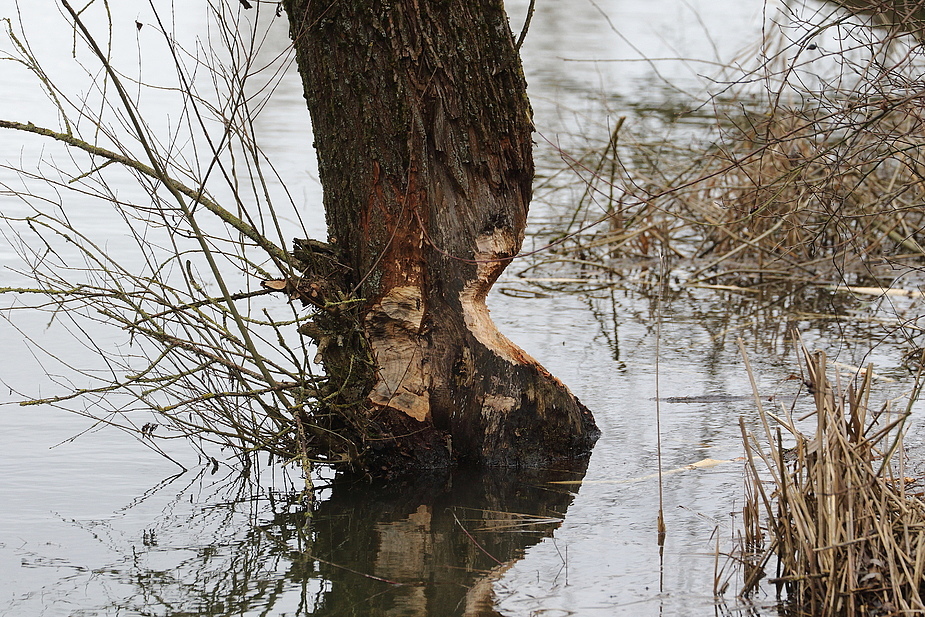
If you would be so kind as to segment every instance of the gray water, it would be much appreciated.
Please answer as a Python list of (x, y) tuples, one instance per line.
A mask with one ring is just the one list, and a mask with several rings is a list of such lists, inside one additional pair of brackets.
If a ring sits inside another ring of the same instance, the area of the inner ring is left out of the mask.
[[(749, 394), (750, 388), (734, 339), (742, 336), (766, 394), (793, 394), (795, 362), (785, 329), (795, 325), (811, 346), (825, 348), (836, 360), (856, 366), (872, 360), (889, 382), (880, 383), (883, 398), (901, 391), (910, 382), (892, 339), (868, 352), (884, 328), (858, 318), (887, 310), (915, 317), (920, 303), (900, 298), (892, 308), (860, 302), (841, 321), (820, 317), (837, 299), (828, 292), (807, 292), (802, 306), (772, 296), (750, 299), (670, 284), (659, 306), (631, 282), (613, 287), (551, 289), (517, 279), (513, 266), (489, 300), (498, 327), (567, 384), (594, 413), (603, 435), (585, 469), (423, 478), (409, 487), (328, 483), (332, 475), (320, 471), (318, 508), (311, 517), (297, 497), (299, 478), (276, 465), (263, 465), (243, 481), (229, 460), (213, 467), (179, 444), (169, 452), (192, 469), (185, 473), (129, 435), (51, 406), (18, 407), (14, 391), (36, 397), (60, 392), (70, 377), (65, 365), (95, 366), (93, 351), (75, 342), (59, 315), (5, 310), (0, 326), (0, 404), (0, 613), (11, 615), (543, 615), (709, 615), (746, 610), (775, 615), (774, 597), (756, 597), (754, 606), (736, 600), (733, 588), (721, 599), (713, 597), (715, 550), (731, 551), (743, 492), (739, 417), (755, 427), (755, 406), (744, 400), (660, 404), (663, 470), (663, 500), (668, 533), (662, 550), (655, 539), (658, 508), (656, 398)], [(629, 127), (668, 130), (650, 118), (667, 114), (703, 90), (710, 64), (648, 58), (728, 59), (760, 36), (760, 2), (659, 0), (646, 3), (540, 1), (522, 52), (536, 115), (540, 175), (562, 166), (550, 143), (562, 145), (605, 139), (617, 115), (627, 115)], [(323, 214), (298, 76), (290, 69), (255, 122), (263, 147), (294, 197), (301, 220), (290, 219), (292, 233), (323, 237)], [(72, 69), (70, 36), (55, 9), (20, 6), (35, 54), (46, 59), (63, 91), (90, 92), (89, 81)], [(146, 80), (169, 82), (171, 73), (148, 55), (135, 67), (135, 50), (155, 47), (147, 4), (121, 3), (114, 10), (115, 49), (124, 51), (128, 72), (142, 70)], [(57, 127), (57, 115), (25, 72), (5, 63), (0, 92), (0, 118)], [(113, 252), (133, 248), (103, 204), (68, 196), (68, 214), (102, 238)], [(0, 163), (26, 167), (42, 153), (66, 160), (66, 153), (37, 138), (4, 132)], [(177, 37), (190, 42), (209, 27), (203, 9), (196, 4), (176, 8)], [(22, 284), (14, 239), (6, 228), (0, 245), (0, 286)], [(178, 118), (169, 93), (146, 95), (154, 130), (168, 130)], [(536, 204), (534, 227), (567, 214), (567, 196)], [(262, 58), (273, 58), (286, 47), (286, 27), (279, 22), (263, 45)], [(93, 341), (103, 347), (120, 342), (117, 331), (90, 323)], [(509, 2), (513, 28), (518, 32), (527, 2)], [(7, 215), (24, 205), (4, 192), (0, 206)], [(5, 166), (0, 181), (18, 189), (23, 183)], [(654, 266), (642, 264), (628, 276), (652, 279)], [(705, 458), (723, 461), (710, 468), (682, 469)], [(0, 14), (16, 15), (10, 0), (0, 0)], [(54, 358), (33, 351), (35, 343), (50, 349)], [(3, 309), (21, 303), (6, 296)], [(270, 187), (283, 196), (283, 181)]]

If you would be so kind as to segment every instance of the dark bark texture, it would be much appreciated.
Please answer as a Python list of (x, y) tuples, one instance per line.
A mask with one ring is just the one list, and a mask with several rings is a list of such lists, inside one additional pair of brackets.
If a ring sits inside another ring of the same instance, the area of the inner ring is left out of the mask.
[(533, 176), (531, 114), (522, 69), (501, 0), (286, 0), (285, 4), (313, 125), (329, 233), (328, 246), (306, 241), (297, 245), (296, 256), (310, 267), (298, 285), (302, 296), (322, 310), (302, 332), (316, 339), (330, 382), (326, 405), (331, 415), (355, 432), (352, 462), (371, 469), (442, 467), (465, 461), (491, 465), (536, 466), (587, 455), (599, 434), (590, 413), (562, 384), (495, 329), (484, 301), (490, 287), (522, 245)]

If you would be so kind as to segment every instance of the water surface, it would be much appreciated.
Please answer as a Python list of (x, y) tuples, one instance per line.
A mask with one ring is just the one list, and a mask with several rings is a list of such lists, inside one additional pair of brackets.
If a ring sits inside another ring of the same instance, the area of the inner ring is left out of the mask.
[[(894, 338), (869, 353), (871, 337), (883, 337), (881, 326), (858, 318), (872, 310), (871, 302), (849, 302), (855, 314), (834, 308), (845, 301), (828, 292), (807, 292), (800, 302), (772, 295), (756, 298), (685, 288), (674, 273), (659, 302), (651, 282), (662, 278), (659, 263), (641, 263), (616, 285), (544, 285), (520, 280), (515, 263), (489, 300), (500, 328), (564, 381), (594, 413), (603, 434), (586, 468), (429, 476), (401, 485), (370, 484), (320, 473), (318, 501), (313, 512), (298, 491), (298, 475), (264, 461), (244, 479), (220, 451), (209, 453), (221, 462), (216, 468), (179, 443), (169, 452), (192, 469), (185, 474), (131, 436), (49, 406), (0, 405), (0, 501), (0, 613), (14, 615), (561, 615), (705, 615), (742, 610), (731, 589), (720, 601), (713, 597), (715, 552), (732, 549), (743, 486), (739, 417), (750, 427), (757, 425), (755, 406), (746, 400), (659, 404), (655, 398), (750, 394), (750, 387), (734, 339), (743, 337), (765, 394), (794, 394), (795, 355), (786, 335), (791, 325), (846, 365), (875, 360), (881, 373), (898, 381), (880, 383), (884, 399), (909, 385)], [(522, 52), (537, 120), (539, 176), (548, 177), (563, 166), (554, 145), (578, 148), (583, 141), (605, 141), (617, 115), (628, 116), (628, 128), (667, 131), (665, 122), (702, 87), (709, 62), (640, 61), (649, 58), (727, 59), (760, 34), (761, 3), (663, 0), (630, 4), (613, 1), (540, 2)], [(323, 214), (298, 77), (291, 68), (255, 122), (263, 147), (283, 180), (270, 182), (282, 200), (284, 182), (297, 205), (286, 232), (323, 236)], [(10, 312), (0, 326), (2, 402), (17, 400), (14, 390), (39, 397), (70, 384), (65, 364), (94, 362), (92, 352), (67, 335), (67, 320), (44, 313)], [(56, 126), (57, 116), (25, 73), (10, 70), (0, 91), (0, 117)], [(104, 238), (110, 251), (131, 250), (132, 242), (116, 233), (106, 205), (70, 197), (64, 207), (83, 227)], [(114, 7), (116, 42), (130, 56), (150, 43), (152, 17), (145, 8)], [(67, 32), (33, 38), (35, 53), (47, 57), (63, 87), (83, 91), (89, 82), (65, 68), (71, 43)], [(67, 158), (39, 139), (5, 134), (0, 161), (26, 165), (41, 152)], [(534, 228), (559, 219), (573, 202), (566, 191), (550, 195), (535, 207)], [(188, 42), (208, 29), (201, 7), (177, 7), (178, 36)], [(23, 5), (24, 21), (32, 33), (61, 29), (59, 15)], [(668, 531), (663, 549), (657, 543), (659, 424), (665, 474), (662, 494)], [(286, 48), (286, 28), (277, 23), (260, 53), (269, 60)], [(142, 54), (144, 79), (168, 84), (172, 74)], [(12, 237), (0, 244), (0, 265), (19, 268)], [(88, 324), (98, 345), (116, 344), (120, 337), (100, 324)], [(920, 301), (901, 299), (890, 310), (918, 316)], [(510, 2), (513, 27), (518, 31), (527, 2)], [(6, 194), (0, 196), (4, 214), (24, 205)], [(759, 614), (774, 614), (773, 598), (757, 598)], [(155, 127), (170, 127), (178, 115), (152, 115)], [(27, 337), (55, 352), (54, 358), (33, 353)], [(4, 269), (0, 284), (19, 284), (22, 278)], [(11, 187), (22, 184), (6, 167), (0, 179)], [(705, 458), (720, 461), (712, 467), (685, 468)], [(150, 109), (170, 103), (148, 94)], [(130, 177), (118, 190), (132, 191)]]

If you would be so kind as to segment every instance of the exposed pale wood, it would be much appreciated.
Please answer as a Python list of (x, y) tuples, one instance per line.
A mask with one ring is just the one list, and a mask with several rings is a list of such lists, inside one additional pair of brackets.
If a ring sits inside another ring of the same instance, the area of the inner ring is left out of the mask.
[(378, 380), (369, 395), (369, 400), (375, 404), (401, 411), (422, 422), (430, 418), (429, 380), (424, 368), (425, 348), (426, 343), (419, 335), (424, 317), (422, 290), (414, 286), (394, 287), (370, 309), (365, 318), (374, 357), (376, 361)]
[(303, 299), (322, 311), (303, 332), (318, 341), (321, 358), (333, 382), (329, 418), (341, 417), (357, 430), (367, 458), (354, 463), (373, 470), (451, 465), (463, 461), (493, 465), (533, 466), (587, 455), (599, 433), (590, 412), (542, 366), (497, 330), (484, 301), (491, 287), (522, 245), (532, 187), (532, 121), (523, 73), (501, 0), (454, 0), (439, 2), (357, 0), (331, 3), (286, 0), (298, 62), (312, 119), (330, 238), (320, 251), (309, 241), (297, 255), (309, 267), (297, 289), (307, 292)]

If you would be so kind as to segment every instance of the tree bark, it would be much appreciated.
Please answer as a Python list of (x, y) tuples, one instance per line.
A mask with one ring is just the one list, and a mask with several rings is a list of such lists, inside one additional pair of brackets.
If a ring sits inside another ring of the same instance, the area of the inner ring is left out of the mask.
[(591, 414), (552, 374), (496, 330), (484, 301), (491, 286), (522, 245), (533, 176), (531, 114), (522, 69), (501, 0), (285, 0), (298, 63), (313, 127), (329, 234), (327, 246), (308, 241), (297, 243), (296, 256), (310, 267), (297, 286), (302, 297), (319, 308), (318, 316), (301, 331), (315, 339), (330, 382), (325, 400), (327, 424), (313, 435), (353, 463), (375, 471), (446, 466), (465, 461), (491, 465), (536, 466), (587, 455), (599, 434)]

